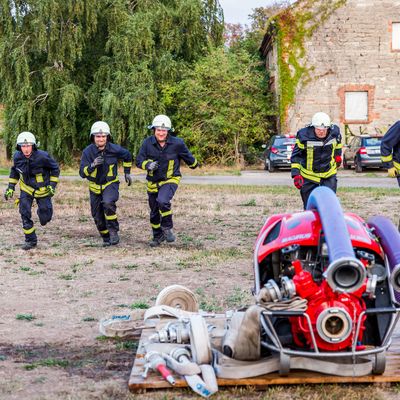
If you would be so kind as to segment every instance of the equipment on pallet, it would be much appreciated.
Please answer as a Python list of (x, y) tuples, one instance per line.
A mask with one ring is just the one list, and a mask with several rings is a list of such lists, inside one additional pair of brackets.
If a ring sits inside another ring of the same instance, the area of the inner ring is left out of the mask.
[(306, 211), (271, 216), (267, 219), (258, 236), (254, 251), (255, 304), (239, 311), (227, 311), (225, 315), (209, 314), (197, 310), (197, 301), (190, 290), (176, 284), (163, 290), (155, 306), (145, 311), (144, 324), (152, 320), (157, 329), (143, 345), (146, 351), (146, 368), (158, 369), (165, 364), (175, 373), (183, 377), (194, 391), (206, 398), (218, 390), (216, 379), (240, 379), (277, 372), (284, 377), (293, 369), (313, 371), (331, 375), (354, 377), (385, 373), (386, 351), (390, 345), (393, 332), (400, 315), (400, 233), (386, 217), (373, 217), (366, 222), (354, 213), (344, 213), (334, 192), (324, 187), (318, 187), (311, 193)]

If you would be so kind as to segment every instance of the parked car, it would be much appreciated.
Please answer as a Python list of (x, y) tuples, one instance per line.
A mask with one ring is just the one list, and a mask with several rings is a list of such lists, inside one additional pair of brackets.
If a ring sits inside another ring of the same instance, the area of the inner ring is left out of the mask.
[(375, 137), (367, 135), (362, 135), (360, 136), (356, 136), (351, 139), (343, 155), (343, 167), (346, 169), (350, 169), (353, 165), (356, 172), (360, 173), (366, 168), (380, 168), (384, 165), (381, 160), (381, 155), (380, 146), (382, 137)]
[(295, 136), (283, 135), (273, 135), (267, 145), (264, 145), (265, 149), (264, 154), (264, 169), (270, 172), (274, 172), (277, 168), (290, 168), (290, 161), (296, 138)]

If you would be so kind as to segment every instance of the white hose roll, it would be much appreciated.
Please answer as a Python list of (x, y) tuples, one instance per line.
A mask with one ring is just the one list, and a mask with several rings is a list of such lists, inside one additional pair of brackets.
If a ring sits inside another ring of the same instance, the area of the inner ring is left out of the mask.
[(212, 356), (211, 345), (208, 332), (207, 325), (204, 319), (201, 315), (192, 315), (190, 318), (190, 342), (192, 357), (194, 362), (200, 365), (203, 364), (210, 364), (212, 360)]
[(180, 309), (185, 311), (196, 312), (199, 310), (199, 305), (196, 297), (194, 293), (187, 288), (183, 286), (179, 285), (172, 285), (167, 287), (166, 287), (158, 294), (155, 305), (165, 305)]

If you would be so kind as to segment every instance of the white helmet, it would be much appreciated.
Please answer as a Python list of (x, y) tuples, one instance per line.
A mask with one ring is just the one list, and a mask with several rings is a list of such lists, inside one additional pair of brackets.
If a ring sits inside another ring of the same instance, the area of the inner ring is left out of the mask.
[(91, 128), (90, 135), (94, 135), (98, 133), (102, 133), (108, 135), (110, 135), (110, 129), (109, 125), (105, 122), (101, 121), (96, 121), (92, 126)]
[(171, 121), (169, 117), (165, 115), (157, 115), (153, 120), (151, 125), (148, 126), (149, 129), (158, 128), (162, 128), (170, 130), (172, 129), (172, 126)]
[(312, 118), (311, 126), (318, 128), (328, 128), (331, 126), (331, 122), (330, 118), (326, 113), (322, 112), (316, 112)]
[(17, 147), (20, 146), (24, 144), (31, 145), (36, 145), (36, 139), (34, 135), (31, 132), (25, 131), (19, 134), (16, 141)]

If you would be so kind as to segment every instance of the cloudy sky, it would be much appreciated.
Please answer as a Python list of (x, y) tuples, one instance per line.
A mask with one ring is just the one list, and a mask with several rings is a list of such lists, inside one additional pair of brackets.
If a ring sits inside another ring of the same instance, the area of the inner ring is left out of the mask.
[(225, 22), (232, 23), (236, 23), (249, 24), (248, 15), (252, 13), (252, 9), (259, 7), (264, 7), (269, 5), (275, 1), (271, 0), (219, 0), (220, 4), (224, 10), (224, 14)]

